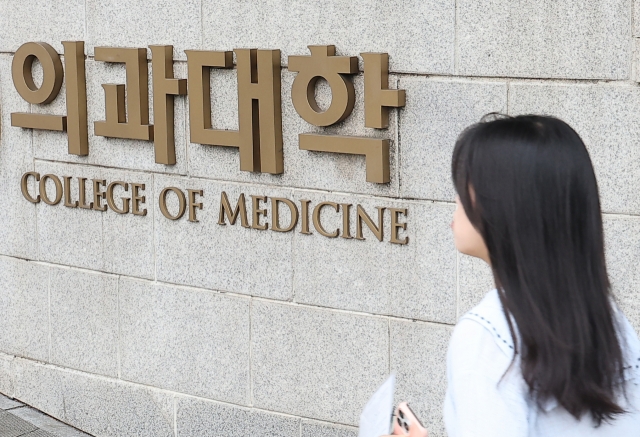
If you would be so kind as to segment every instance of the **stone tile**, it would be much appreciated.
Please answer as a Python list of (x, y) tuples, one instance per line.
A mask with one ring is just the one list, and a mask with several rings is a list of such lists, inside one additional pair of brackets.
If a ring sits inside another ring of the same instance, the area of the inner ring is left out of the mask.
[[(356, 99), (353, 113), (344, 121), (328, 128), (318, 128), (308, 123), (297, 114), (291, 100), (291, 88), (295, 74), (284, 71), (282, 77), (282, 104), (284, 173), (280, 175), (240, 171), (238, 148), (189, 144), (189, 175), (200, 177), (256, 183), (320, 189), (343, 192), (351, 192), (390, 196), (396, 196), (398, 192), (397, 163), (397, 109), (390, 110), (389, 129), (382, 130), (364, 127), (364, 84), (362, 74), (353, 80), (356, 93)], [(390, 139), (390, 167), (391, 181), (386, 184), (366, 182), (365, 156), (306, 151), (299, 149), (299, 133), (317, 132), (329, 135), (359, 136)], [(212, 71), (212, 116), (214, 128), (238, 130), (236, 70)], [(319, 84), (316, 90), (318, 104), (322, 107), (328, 107), (331, 101), (331, 92), (327, 84)], [(396, 88), (397, 78), (391, 75), (390, 83), (392, 88)]]
[[(144, 184), (144, 190), (140, 190), (140, 194), (146, 197), (145, 202), (140, 206), (148, 211), (146, 217), (132, 214), (118, 214), (110, 209), (103, 214), (103, 249), (104, 269), (109, 272), (150, 279), (155, 277), (154, 217), (155, 211), (153, 206), (156, 202), (153, 178), (152, 174), (136, 172), (128, 172), (106, 169), (102, 169), (100, 177), (108, 181), (122, 181), (130, 183)], [(114, 191), (114, 198), (131, 198), (132, 189), (130, 185), (127, 192), (120, 188)], [(118, 199), (118, 207), (122, 207), (120, 201)]]
[[(362, 52), (389, 52), (393, 71), (436, 73), (453, 73), (455, 10), (454, 2), (443, 0), (413, 0), (400, 3), (374, 3), (364, 0), (345, 2), (333, 0), (328, 2), (312, 3), (300, 0), (288, 1), (238, 3), (231, 0), (203, 3), (203, 32), (205, 49), (228, 50), (238, 47), (249, 47), (281, 49), (284, 66), (288, 55), (308, 54), (307, 45), (334, 44), (341, 55), (357, 55)], [(265, 41), (269, 41), (269, 47), (264, 47)], [(422, 43), (415, 44), (418, 37)]]
[[(11, 414), (24, 420), (39, 428), (41, 433), (45, 433), (46, 436), (61, 437), (90, 437), (89, 435), (55, 419), (31, 407), (26, 406), (24, 407), (11, 410)], [(29, 434), (30, 437), (38, 437), (34, 435)]]
[(13, 366), (14, 358), (13, 356), (0, 353), (0, 393), (12, 397), (14, 396), (14, 370)]
[[(38, 240), (43, 259), (56, 263), (153, 279), (155, 272), (153, 237), (153, 175), (144, 173), (135, 173), (98, 167), (38, 161), (36, 165), (37, 171), (43, 174), (50, 173), (59, 176), (72, 176), (71, 196), (74, 201), (78, 199), (78, 177), (87, 177), (86, 190), (87, 201), (93, 201), (93, 190), (91, 179), (95, 178), (104, 179), (109, 183), (115, 181), (145, 184), (145, 189), (140, 191), (147, 199), (141, 206), (147, 210), (147, 216), (128, 214), (118, 214), (110, 209), (104, 212), (99, 211), (65, 207), (62, 202), (54, 207), (41, 203), (37, 205), (38, 213)], [(125, 193), (120, 187), (113, 192), (116, 199), (131, 197), (131, 187)]]
[(604, 221), (606, 256), (609, 276), (616, 299), (622, 310), (634, 327), (636, 332), (640, 332), (640, 302), (638, 298), (638, 288), (640, 284), (640, 218), (606, 215)]
[(28, 434), (32, 431), (37, 430), (34, 426), (27, 422), (13, 415), (9, 412), (4, 411), (0, 411), (0, 429), (2, 437), (19, 437)]
[[(94, 134), (94, 122), (105, 120), (105, 97), (102, 83), (126, 83), (125, 65), (99, 62), (89, 59), (86, 64), (88, 109), (89, 156), (68, 155), (68, 146), (67, 135), (63, 133), (43, 131), (34, 131), (34, 152), (36, 157), (47, 160), (89, 164), (126, 169), (132, 169), (165, 173), (187, 173), (186, 144), (187, 139), (185, 97), (176, 97), (174, 119), (176, 155), (176, 165), (166, 165), (156, 164), (153, 141), (147, 141), (101, 137)], [(66, 114), (65, 91), (64, 84), (60, 94), (51, 104), (41, 107), (32, 106), (35, 112)], [(150, 124), (153, 124), (153, 99), (151, 81), (151, 68), (149, 65), (149, 94)], [(186, 65), (177, 63), (174, 68), (176, 78), (187, 78)]]
[[(156, 205), (155, 207), (156, 257), (157, 279), (161, 281), (284, 300), (292, 300), (292, 265), (291, 248), (292, 234), (243, 228), (239, 218), (234, 226), (217, 224), (218, 220), (221, 192), (226, 192), (231, 204), (235, 206), (240, 193), (245, 193), (248, 218), (251, 224), (251, 195), (272, 196), (291, 198), (291, 190), (275, 189), (259, 186), (228, 184), (196, 179), (187, 179), (155, 176), (155, 192), (160, 193), (166, 187), (179, 187), (184, 193), (188, 189), (203, 189), (203, 209), (197, 212), (198, 223), (188, 222), (188, 212), (179, 220), (173, 221), (164, 217)], [(170, 193), (167, 197), (167, 205), (174, 214), (177, 210), (177, 196)], [(268, 202), (265, 206), (271, 208)]]
[(303, 419), (301, 425), (301, 437), (358, 437), (358, 429), (353, 427), (348, 427), (329, 423)]
[(561, 2), (528, 0), (519, 2), (511, 2), (507, 0), (462, 0), (457, 3), (458, 73), (462, 75), (592, 79), (628, 79), (630, 72), (629, 58), (631, 48), (629, 42), (631, 0), (616, 0), (605, 2), (570, 0)]
[(295, 415), (353, 425), (357, 424), (362, 409), (370, 396), (388, 375), (388, 323), (385, 319), (255, 300), (252, 307), (252, 364), (253, 400), (256, 407)]
[[(41, 260), (54, 263), (98, 270), (102, 270), (104, 266), (102, 227), (103, 225), (103, 214), (98, 211), (86, 209), (65, 207), (62, 202), (54, 206), (39, 202), (37, 206), (37, 238), (40, 256)], [(78, 200), (78, 178), (83, 177), (87, 179), (86, 188), (86, 198), (88, 203), (93, 197), (93, 189), (90, 180), (96, 178), (102, 178), (102, 170), (95, 167), (59, 164), (46, 162), (36, 162), (35, 170), (42, 175), (50, 173), (59, 176), (72, 176), (75, 182), (71, 186), (71, 195), (73, 200)], [(51, 183), (52, 194), (54, 188)]]
[(636, 115), (640, 109), (640, 89), (635, 86), (580, 85), (576, 84), (550, 85), (541, 83), (515, 83), (510, 85), (509, 100), (509, 111), (512, 115), (527, 113), (552, 115), (561, 118), (573, 127), (584, 140), (593, 162), (599, 187), (603, 211), (618, 213), (640, 213), (640, 198), (636, 195), (640, 188), (640, 180), (636, 163), (640, 158), (640, 148), (636, 147), (640, 139), (640, 128), (636, 121)]
[(0, 410), (10, 410), (19, 407), (23, 406), (24, 405), (20, 402), (16, 400), (6, 396), (0, 394)]
[[(60, 420), (64, 420), (65, 402), (65, 389), (64, 385), (66, 372), (52, 366), (34, 362), (26, 359), (16, 358), (14, 362), (14, 370), (15, 398), (26, 404)], [(82, 380), (77, 376), (76, 380), (79, 384)]]
[(149, 282), (122, 278), (120, 282), (120, 321), (122, 378), (128, 380), (183, 393), (241, 404), (249, 404), (250, 300), (205, 291), (158, 285)]
[[(87, 10), (87, 22), (89, 54), (93, 56), (95, 46), (122, 47), (147, 47), (151, 45), (174, 45), (174, 59), (186, 60), (185, 49), (197, 50), (201, 48), (202, 38), (201, 1), (195, 0), (185, 0), (171, 1), (165, 0), (157, 1), (151, 4), (142, 0), (135, 0), (124, 3), (110, 0), (88, 0), (86, 4)], [(113, 23), (116, 25), (106, 26), (102, 23)], [(148, 55), (150, 59), (151, 54), (149, 49)]]
[(180, 437), (215, 437), (219, 436), (236, 437), (246, 436), (265, 437), (289, 437), (298, 436), (300, 431), (300, 419), (293, 417), (259, 411), (190, 398), (177, 398), (177, 409), (176, 421), (177, 432)]
[(143, 437), (174, 437), (174, 423), (173, 396), (165, 392), (116, 381), (97, 378), (84, 378), (77, 380), (68, 376), (65, 389), (65, 422), (92, 435), (109, 437), (128, 436), (133, 435)]
[(0, 52), (14, 52), (24, 43), (34, 41), (44, 41), (53, 46), (58, 52), (62, 54), (62, 46), (61, 41), (74, 40), (85, 40), (85, 5), (83, 0), (74, 0), (62, 3), (43, 0), (36, 0), (27, 4), (10, 0), (0, 0), (0, 39)]
[[(12, 58), (7, 55), (0, 55), (0, 85), (0, 196), (3, 200), (3, 206), (0, 210), (0, 222), (4, 225), (0, 226), (0, 254), (33, 259), (37, 258), (36, 240), (32, 237), (36, 229), (36, 215), (35, 206), (26, 200), (22, 195), (20, 189), (20, 179), (23, 173), (33, 170), (32, 136), (31, 131), (11, 126), (11, 112), (29, 112), (29, 105), (18, 94), (13, 85), (10, 72)], [(1, 8), (14, 8), (13, 5), (9, 7), (7, 1), (3, 1)], [(0, 24), (5, 18), (4, 12), (0, 18)], [(0, 36), (6, 27), (0, 26)], [(14, 6), (18, 9), (18, 2)], [(1, 35), (0, 41), (4, 41)]]
[(63, 268), (52, 268), (50, 278), (50, 294), (51, 362), (62, 366), (99, 374), (118, 377), (118, 286), (117, 277)]
[[(299, 227), (294, 235), (294, 281), (295, 301), (315, 305), (380, 314), (388, 314), (425, 320), (455, 323), (455, 274), (456, 254), (449, 227), (454, 206), (444, 204), (420, 203), (409, 201), (393, 201), (389, 199), (320, 194), (315, 192), (295, 191), (295, 198), (298, 205), (301, 199), (311, 200), (310, 210), (323, 201), (331, 201), (341, 204), (350, 204), (350, 236), (356, 236), (357, 204), (361, 205), (373, 221), (377, 221), (377, 207), (385, 207), (383, 241), (378, 241), (364, 223), (363, 235), (367, 240), (323, 237), (317, 232), (310, 220), (310, 229), (313, 235), (301, 235)], [(390, 244), (391, 213), (387, 208), (406, 208), (409, 214), (400, 217), (400, 222), (407, 222), (407, 232), (401, 232), (401, 237), (409, 236), (409, 243), (405, 245)], [(338, 214), (331, 207), (321, 209), (321, 222), (329, 233), (338, 228), (344, 236), (343, 218), (344, 206)]]
[(145, 437), (173, 436), (173, 397), (164, 392), (128, 383), (61, 369), (27, 360), (18, 360), (16, 376), (16, 397), (37, 409), (51, 416), (93, 435), (112, 437), (127, 435), (133, 435)]
[(3, 315), (0, 319), (0, 351), (11, 354), (28, 357), (44, 361), (48, 360), (49, 352), (48, 337), (49, 333), (48, 324), (48, 291), (49, 269), (42, 265), (31, 262), (4, 257), (0, 257), (0, 305)]
[(405, 197), (452, 201), (455, 193), (451, 179), (451, 159), (456, 139), (465, 128), (479, 121), (483, 115), (493, 112), (506, 112), (507, 85), (502, 82), (466, 81), (462, 80), (435, 80), (419, 77), (408, 77), (400, 80), (400, 88), (406, 89), (407, 97), (407, 109), (402, 112), (400, 120), (401, 154), (400, 163), (401, 185), (401, 195)]
[(490, 267), (483, 261), (479, 259), (458, 253), (458, 308), (457, 317), (461, 317), (478, 304), (489, 291), (495, 288), (495, 284)]
[(221, 435), (239, 437), (288, 437), (300, 435), (300, 418), (267, 413), (259, 411), (190, 398), (176, 398), (176, 428), (180, 437), (217, 437)]
[(446, 354), (449, 340), (453, 327), (415, 322), (391, 320), (390, 325), (390, 337), (391, 371), (396, 373), (397, 378), (395, 399), (396, 404), (402, 401), (407, 401), (412, 409), (429, 431), (429, 435), (435, 437), (445, 437), (445, 433), (442, 412), (446, 388)]

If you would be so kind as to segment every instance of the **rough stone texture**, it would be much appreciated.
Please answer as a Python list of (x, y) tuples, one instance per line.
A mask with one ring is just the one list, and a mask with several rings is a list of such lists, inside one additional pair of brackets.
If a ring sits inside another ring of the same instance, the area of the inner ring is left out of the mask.
[[(291, 100), (291, 87), (296, 74), (283, 70), (282, 79), (282, 103), (284, 174), (272, 175), (265, 173), (252, 173), (240, 171), (238, 148), (220, 147), (189, 143), (189, 173), (199, 177), (298, 187), (393, 196), (398, 195), (397, 156), (397, 109), (390, 110), (389, 129), (373, 129), (364, 127), (364, 82), (361, 74), (353, 80), (356, 93), (354, 110), (346, 120), (329, 128), (318, 128), (308, 123), (297, 114)], [(390, 167), (391, 181), (385, 185), (366, 182), (365, 156), (299, 150), (298, 134), (318, 132), (329, 135), (357, 136), (390, 139)], [(215, 129), (238, 130), (237, 89), (236, 71), (213, 70), (211, 76), (212, 124)], [(315, 91), (320, 108), (327, 108), (331, 101), (330, 86), (320, 83)], [(396, 76), (390, 76), (390, 88), (397, 88)]]
[[(14, 359), (14, 372), (15, 398), (57, 419), (64, 420), (65, 402), (64, 396), (65, 390), (64, 384), (67, 373), (50, 365), (46, 365), (29, 360), (20, 358)], [(74, 374), (77, 383), (83, 382), (85, 378), (80, 378), (78, 374)]]
[(0, 393), (13, 397), (14, 395), (14, 373), (13, 364), (14, 358), (13, 356), (0, 353)]
[(246, 298), (232, 297), (206, 291), (156, 285), (149, 282), (122, 278), (120, 282), (120, 314), (122, 378), (128, 380), (184, 393), (241, 404), (249, 404), (249, 380), (250, 300)]
[(84, 0), (74, 0), (63, 2), (53, 2), (46, 0), (34, 0), (27, 4), (10, 0), (0, 0), (0, 45), (0, 52), (15, 52), (24, 42), (37, 41), (44, 41), (53, 46), (58, 52), (62, 54), (62, 46), (61, 41), (74, 40), (84, 40), (85, 34), (85, 18), (84, 14), (85, 4)]
[(221, 436), (236, 437), (249, 436), (262, 437), (289, 437), (298, 436), (300, 431), (300, 419), (289, 416), (267, 413), (251, 409), (241, 408), (197, 399), (177, 397), (176, 402), (176, 424), (177, 432), (180, 437), (216, 437)]
[(633, 86), (558, 84), (534, 83), (536, 84), (515, 83), (510, 85), (509, 100), (509, 114), (538, 113), (552, 115), (559, 117), (571, 125), (579, 134), (587, 146), (594, 165), (599, 187), (603, 211), (608, 212), (636, 214), (640, 212), (640, 198), (636, 195), (640, 188), (640, 180), (637, 176), (637, 163), (640, 158), (640, 148), (636, 147), (640, 139), (640, 128), (635, 117), (640, 110), (640, 88)]
[[(71, 196), (73, 200), (78, 200), (78, 177), (87, 178), (86, 189), (86, 202), (93, 201), (93, 190), (91, 179), (102, 179), (108, 182), (123, 181), (129, 183), (144, 183), (145, 189), (139, 192), (147, 197), (142, 206), (148, 211), (146, 217), (129, 214), (124, 215), (118, 214), (109, 209), (103, 212), (78, 208), (65, 207), (62, 202), (54, 207), (41, 202), (37, 205), (38, 215), (38, 240), (42, 259), (50, 262), (148, 278), (154, 278), (153, 210), (154, 196), (152, 175), (141, 173), (134, 173), (97, 167), (45, 162), (36, 162), (36, 170), (42, 174), (51, 173), (59, 177), (72, 175)], [(119, 188), (114, 191), (114, 198), (131, 197), (132, 188), (125, 192)], [(53, 197), (54, 186), (52, 182), (50, 188)]]
[[(160, 193), (163, 188), (171, 186), (181, 188), (185, 194), (187, 189), (202, 189), (204, 195), (201, 199), (204, 208), (197, 211), (198, 223), (188, 222), (188, 212), (179, 220), (173, 221), (164, 217), (156, 204), (155, 207), (156, 257), (157, 280), (188, 285), (290, 301), (292, 297), (292, 275), (291, 246), (292, 234), (244, 228), (240, 226), (240, 217), (234, 226), (217, 224), (222, 190), (226, 192), (233, 209), (241, 192), (245, 194), (248, 218), (251, 225), (251, 195), (291, 198), (291, 190), (275, 189), (259, 186), (228, 184), (196, 179), (187, 179), (155, 176), (155, 192)], [(177, 214), (177, 196), (170, 192), (166, 201), (172, 214)], [(270, 211), (270, 204), (261, 203)]]
[[(36, 218), (35, 207), (22, 196), (20, 189), (20, 179), (23, 173), (33, 170), (33, 160), (31, 132), (20, 128), (11, 127), (10, 114), (14, 112), (29, 112), (29, 104), (22, 99), (15, 90), (11, 77), (11, 58), (6, 55), (0, 55), (0, 117), (0, 196), (4, 205), (0, 210), (0, 253), (12, 256), (35, 259), (37, 255), (37, 246), (33, 235), (36, 229)], [(4, 12), (1, 16), (0, 21), (4, 19)], [(9, 1), (3, 1), (3, 7)], [(0, 24), (0, 30), (5, 28)], [(0, 41), (4, 41), (1, 36)]]
[(2, 317), (0, 317), (0, 351), (10, 354), (28, 357), (44, 361), (48, 360), (49, 355), (48, 334), (48, 290), (49, 268), (45, 266), (31, 262), (5, 257), (0, 257), (0, 308), (2, 308)]
[(638, 299), (638, 284), (640, 280), (640, 219), (636, 217), (606, 216), (604, 221), (606, 254), (609, 275), (617, 301), (637, 332), (640, 332), (640, 303)]
[[(90, 437), (89, 435), (78, 430), (70, 426), (58, 421), (47, 415), (31, 407), (27, 406), (11, 410), (11, 414), (20, 418), (39, 428), (37, 432), (42, 433), (42, 437)], [(39, 437), (39, 435), (33, 434), (28, 434), (28, 437)]]
[[(59, 132), (43, 131), (34, 130), (34, 153), (37, 158), (49, 160), (98, 165), (110, 167), (167, 173), (185, 173), (187, 168), (186, 145), (187, 134), (185, 101), (185, 97), (176, 97), (174, 121), (176, 158), (176, 165), (155, 164), (154, 141), (146, 141), (103, 137), (94, 135), (94, 121), (105, 121), (105, 92), (101, 85), (107, 83), (126, 84), (126, 74), (124, 64), (98, 62), (88, 58), (86, 65), (88, 112), (89, 156), (68, 155), (68, 146), (67, 135)], [(51, 104), (39, 107), (33, 106), (35, 112), (54, 114), (66, 114), (65, 86)], [(153, 124), (153, 97), (151, 81), (151, 67), (149, 63), (149, 94), (150, 124)], [(186, 78), (186, 64), (175, 64), (174, 69), (176, 78)]]
[(506, 0), (461, 0), (457, 4), (458, 75), (560, 78), (603, 79), (628, 79), (630, 72), (629, 58), (631, 54), (629, 39), (631, 31), (631, 0), (614, 0), (609, 2), (570, 0), (560, 2), (528, 0), (517, 2)]
[(279, 411), (311, 418), (321, 419), (352, 425), (357, 424), (361, 410), (370, 396), (383, 381), (388, 373), (388, 323), (385, 319), (260, 301), (255, 300), (252, 307), (252, 373), (254, 406), (274, 411)]
[(51, 362), (58, 365), (94, 373), (117, 377), (118, 373), (118, 286), (117, 277), (63, 268), (52, 268), (50, 278), (50, 294)]
[[(89, 54), (93, 56), (94, 46), (123, 47), (146, 47), (150, 45), (174, 45), (174, 58), (186, 60), (185, 49), (200, 49), (202, 40), (201, 13), (201, 0), (167, 0), (157, 1), (151, 4), (143, 0), (121, 2), (105, 0), (87, 0), (86, 5)], [(105, 26), (104, 23), (114, 23), (110, 26)]]
[(327, 423), (316, 421), (303, 419), (301, 425), (301, 437), (358, 437), (358, 428), (349, 427)]
[[(376, 224), (378, 215), (376, 207), (409, 209), (406, 217), (400, 215), (400, 222), (407, 222), (407, 231), (400, 234), (401, 238), (409, 236), (409, 245), (390, 244), (391, 211), (384, 211), (384, 240), (380, 243), (366, 225), (362, 224), (365, 241), (342, 238), (328, 238), (319, 234), (310, 222), (310, 229), (313, 235), (294, 233), (294, 281), (295, 301), (308, 304), (380, 314), (388, 314), (425, 320), (454, 323), (456, 299), (455, 292), (455, 250), (451, 240), (449, 225), (453, 209), (452, 205), (411, 202), (397, 202), (390, 199), (332, 195), (329, 200), (341, 204), (350, 204), (350, 235), (356, 237), (357, 205), (361, 205)], [(338, 228), (344, 236), (343, 221), (344, 206), (338, 214), (331, 206), (321, 209), (321, 223), (329, 233)], [(301, 199), (310, 199), (310, 217), (314, 206), (328, 199), (326, 194), (302, 191), (296, 191), (295, 196), (298, 206)]]
[(362, 52), (390, 52), (392, 70), (431, 73), (453, 73), (455, 5), (451, 0), (412, 0), (398, 4), (373, 2), (362, 0), (347, 3), (335, 0), (317, 3), (300, 0), (250, 3), (226, 0), (218, 2), (203, 2), (203, 27), (204, 49), (227, 50), (238, 47), (281, 49), (284, 65), (288, 55), (308, 55), (307, 45), (334, 44), (340, 55), (357, 55)]
[(64, 422), (69, 423), (93, 435), (111, 437), (130, 435), (154, 437), (173, 436), (173, 399), (171, 395), (155, 390), (127, 383), (66, 370), (21, 359), (16, 361), (16, 397), (43, 412)]
[(446, 326), (414, 322), (391, 320), (390, 325), (390, 353), (391, 371), (397, 375), (395, 399), (396, 403), (406, 401), (428, 430), (431, 437), (445, 437), (445, 433), (442, 412), (446, 387), (446, 357), (447, 345), (453, 328)]
[(456, 139), (462, 130), (471, 124), (478, 122), (484, 114), (495, 112), (506, 112), (507, 86), (502, 82), (468, 81), (438, 79), (434, 80), (421, 77), (401, 78), (399, 87), (407, 92), (407, 107), (412, 109), (401, 112), (400, 119), (401, 155), (400, 163), (401, 183), (401, 195), (405, 197), (452, 201), (455, 193), (451, 179), (451, 158)]
[(458, 253), (458, 310), (457, 317), (461, 317), (468, 311), (475, 307), (489, 291), (495, 288), (495, 284), (490, 267), (483, 261), (477, 258)]

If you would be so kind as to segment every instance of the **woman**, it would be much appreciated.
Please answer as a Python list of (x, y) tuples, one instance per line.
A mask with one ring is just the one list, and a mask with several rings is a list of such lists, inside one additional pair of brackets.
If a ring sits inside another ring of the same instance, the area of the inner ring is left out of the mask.
[(617, 307), (611, 292), (605, 264), (602, 220), (596, 180), (588, 152), (578, 134), (565, 123), (552, 117), (519, 116), (499, 118), (471, 126), (458, 138), (453, 155), (452, 172), (457, 195), (457, 207), (452, 225), (456, 248), (461, 252), (484, 260), (491, 266), (497, 290), (490, 291), (480, 304), (461, 318), (453, 333), (447, 357), (448, 386), (444, 410), (445, 422), (449, 437), (477, 437), (486, 436), (531, 437), (640, 436), (640, 342), (632, 327)]

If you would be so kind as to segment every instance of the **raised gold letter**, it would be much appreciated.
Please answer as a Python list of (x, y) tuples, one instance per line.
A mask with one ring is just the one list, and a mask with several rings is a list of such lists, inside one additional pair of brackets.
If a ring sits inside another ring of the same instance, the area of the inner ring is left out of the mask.
[(187, 79), (174, 79), (173, 66), (173, 46), (150, 46), (152, 54), (153, 101), (154, 121), (154, 136), (155, 158), (156, 163), (172, 165), (176, 163), (174, 128), (174, 96), (187, 94)]
[(29, 176), (33, 176), (37, 182), (40, 180), (40, 174), (35, 172), (28, 172), (24, 173), (21, 179), (21, 189), (22, 193), (26, 200), (30, 202), (35, 204), (39, 203), (41, 199), (40, 195), (37, 195), (36, 198), (31, 197), (28, 191), (28, 180)]
[(240, 194), (236, 207), (232, 213), (231, 211), (231, 206), (226, 193), (224, 190), (221, 194), (221, 199), (219, 216), (218, 225), (225, 225), (225, 214), (231, 225), (235, 225), (239, 213), (240, 215), (242, 227), (249, 228), (246, 208), (245, 197), (243, 193)]
[(153, 126), (149, 124), (148, 83), (148, 70), (146, 54), (146, 48), (125, 48), (95, 47), (95, 61), (118, 63), (124, 63), (126, 67), (126, 102), (127, 110), (125, 114), (125, 85), (109, 84), (102, 84), (105, 91), (105, 121), (97, 121), (93, 124), (96, 136), (144, 140), (148, 141), (153, 140)]
[[(272, 221), (272, 230), (279, 232), (288, 232), (294, 229), (297, 224), (298, 218), (298, 211), (296, 206), (291, 200), (283, 198), (271, 197)], [(289, 225), (285, 228), (281, 228), (279, 222), (279, 213), (278, 204), (281, 202), (287, 205), (291, 213), (291, 219)]]

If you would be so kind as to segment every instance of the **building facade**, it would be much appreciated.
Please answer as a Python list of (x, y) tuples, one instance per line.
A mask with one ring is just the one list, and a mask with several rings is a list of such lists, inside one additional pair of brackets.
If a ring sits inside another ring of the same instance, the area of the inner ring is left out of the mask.
[(488, 267), (455, 251), (449, 226), (455, 205), (449, 165), (454, 143), (460, 131), (490, 112), (552, 114), (569, 122), (585, 140), (596, 169), (604, 214), (608, 266), (617, 299), (636, 329), (640, 329), (640, 95), (637, 72), (640, 2), (629, 0), (510, 1), (506, 0), (309, 1), (177, 0), (155, 2), (103, 0), (0, 2), (0, 391), (96, 436), (355, 436), (360, 412), (369, 397), (391, 372), (397, 375), (396, 401), (407, 400), (434, 437), (445, 435), (442, 419), (447, 344), (455, 322), (493, 287)]

